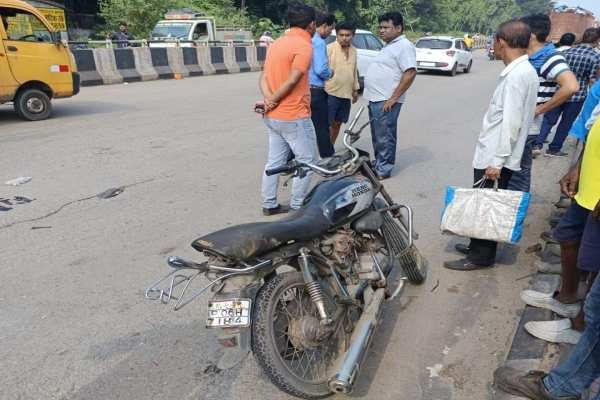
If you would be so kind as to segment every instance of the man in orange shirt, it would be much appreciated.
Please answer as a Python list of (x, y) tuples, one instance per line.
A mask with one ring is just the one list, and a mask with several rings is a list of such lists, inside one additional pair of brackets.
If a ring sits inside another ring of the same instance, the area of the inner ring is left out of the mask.
[[(286, 163), (291, 151), (298, 162), (313, 163), (318, 160), (315, 130), (311, 120), (309, 74), (312, 58), (312, 37), (316, 29), (316, 13), (313, 7), (302, 5), (290, 5), (288, 12), (289, 31), (285, 35), (274, 42), (269, 49), (260, 81), (260, 87), (264, 97), (265, 113), (264, 119), (269, 135), (269, 154), (265, 170), (282, 166)], [(268, 176), (263, 172), (262, 190), (263, 204), (263, 215), (278, 214), (287, 211), (277, 201), (279, 175)], [(295, 210), (301, 207), (310, 185), (310, 175), (300, 178), (294, 177), (290, 207)]]

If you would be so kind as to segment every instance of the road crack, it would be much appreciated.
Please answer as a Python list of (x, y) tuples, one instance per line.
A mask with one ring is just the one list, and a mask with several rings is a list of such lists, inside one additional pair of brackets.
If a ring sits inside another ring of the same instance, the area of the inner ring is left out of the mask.
[[(72, 205), (90, 200), (96, 198), (98, 198), (98, 194), (70, 201), (61, 205), (57, 209), (46, 214), (42, 216), (30, 219), (22, 220), (18, 220), (4, 225), (0, 225), (0, 230), (10, 228), (19, 225), (27, 223), (40, 221), (46, 219), (59, 213), (66, 208)], [(120, 187), (122, 190), (154, 181), (157, 178), (153, 178), (142, 181), (136, 182), (126, 185)]]

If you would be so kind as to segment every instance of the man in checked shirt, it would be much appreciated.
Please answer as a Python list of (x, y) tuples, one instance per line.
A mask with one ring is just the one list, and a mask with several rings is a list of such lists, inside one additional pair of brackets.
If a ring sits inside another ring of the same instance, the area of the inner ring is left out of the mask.
[(544, 143), (554, 125), (558, 122), (559, 117), (561, 121), (558, 126), (553, 140), (550, 144), (545, 155), (550, 157), (567, 155), (562, 149), (563, 144), (573, 123), (579, 114), (581, 110), (588, 93), (588, 88), (597, 78), (600, 71), (600, 55), (594, 50), (600, 39), (600, 32), (595, 28), (590, 28), (585, 31), (581, 44), (565, 51), (563, 54), (570, 68), (575, 74), (579, 82), (580, 90), (575, 94), (565, 103), (545, 114), (540, 133), (534, 145), (534, 155), (541, 154)]

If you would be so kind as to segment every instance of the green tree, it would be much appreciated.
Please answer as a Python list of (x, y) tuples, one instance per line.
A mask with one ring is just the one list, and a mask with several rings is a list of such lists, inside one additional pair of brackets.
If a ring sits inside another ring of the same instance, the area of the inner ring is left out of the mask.
[(106, 22), (107, 28), (115, 30), (118, 26), (119, 22), (124, 21), (128, 23), (131, 32), (138, 38), (147, 38), (158, 20), (163, 18), (166, 12), (171, 9), (184, 8), (190, 8), (194, 10), (216, 18), (217, 25), (240, 26), (250, 26), (251, 20), (245, 11), (234, 7), (234, 0), (100, 0), (100, 13)]
[(553, 9), (554, 5), (554, 1), (548, 0), (516, 0), (517, 3), (520, 8), (523, 15), (526, 15), (538, 13), (544, 13), (549, 11)]

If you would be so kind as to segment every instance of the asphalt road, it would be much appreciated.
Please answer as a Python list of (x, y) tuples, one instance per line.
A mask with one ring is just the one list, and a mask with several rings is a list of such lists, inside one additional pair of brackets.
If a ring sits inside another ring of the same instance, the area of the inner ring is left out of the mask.
[[(288, 398), (268, 382), (250, 356), (240, 367), (216, 373), (211, 367), (221, 354), (213, 332), (204, 329), (206, 298), (178, 311), (143, 299), (145, 286), (167, 271), (165, 255), (195, 256), (188, 244), (198, 236), (229, 225), (265, 219), (260, 212), (259, 185), (266, 152), (266, 134), (260, 118), (250, 111), (257, 96), (257, 73), (87, 88), (75, 98), (55, 102), (55, 118), (39, 123), (20, 122), (8, 106), (0, 107), (0, 183), (21, 176), (33, 176), (32, 182), (18, 187), (0, 185), (0, 198), (23, 196), (35, 200), (0, 213), (0, 373), (0, 398), (5, 399), (284, 399)], [(366, 399), (489, 399), (492, 371), (507, 354), (522, 306), (518, 296), (532, 270), (523, 249), (506, 247), (500, 265), (493, 270), (455, 274), (440, 267), (445, 259), (458, 257), (449, 250), (457, 240), (439, 233), (439, 220), (446, 184), (469, 185), (471, 181), (471, 159), (481, 120), (502, 65), (477, 53), (472, 73), (453, 77), (420, 73), (400, 117), (397, 171), (386, 185), (395, 198), (415, 207), (420, 249), (432, 265), (428, 281), (421, 287), (410, 287), (402, 299), (386, 306), (386, 318), (375, 339), (375, 344), (352, 397)], [(522, 248), (532, 244), (544, 224), (541, 217), (556, 194), (557, 160), (536, 160), (535, 202)], [(127, 186), (122, 194), (109, 200), (94, 197), (106, 189)], [(370, 151), (368, 131), (359, 144)]]

